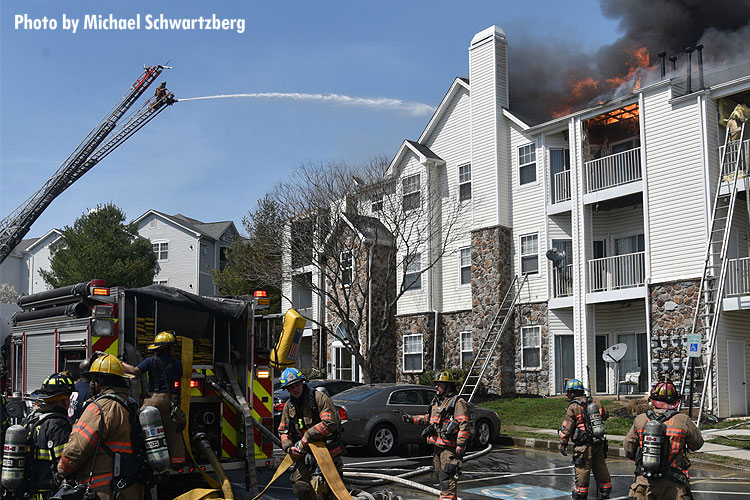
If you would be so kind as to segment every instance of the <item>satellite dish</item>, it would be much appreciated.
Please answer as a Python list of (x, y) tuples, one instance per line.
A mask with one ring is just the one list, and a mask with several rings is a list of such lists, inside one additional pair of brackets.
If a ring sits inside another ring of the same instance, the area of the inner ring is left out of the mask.
[(612, 362), (617, 363), (624, 357), (627, 352), (627, 344), (623, 343), (619, 343), (611, 346), (603, 351), (602, 355), (602, 359), (606, 362)]
[(563, 250), (554, 247), (549, 249), (546, 253), (546, 258), (553, 262), (553, 265), (559, 269), (563, 268), (563, 263), (567, 253)]

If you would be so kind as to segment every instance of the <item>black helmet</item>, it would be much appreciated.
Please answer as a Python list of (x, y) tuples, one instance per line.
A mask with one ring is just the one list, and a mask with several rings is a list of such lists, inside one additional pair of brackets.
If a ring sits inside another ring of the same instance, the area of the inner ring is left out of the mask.
[(39, 390), (35, 391), (30, 395), (33, 397), (43, 399), (52, 399), (58, 396), (68, 396), (75, 391), (74, 382), (69, 375), (62, 373), (54, 373), (44, 380)]

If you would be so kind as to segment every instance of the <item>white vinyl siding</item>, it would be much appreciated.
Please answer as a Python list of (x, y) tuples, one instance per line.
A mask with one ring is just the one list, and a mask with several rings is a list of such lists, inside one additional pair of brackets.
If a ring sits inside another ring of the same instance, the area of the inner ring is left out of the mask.
[(402, 361), (404, 373), (413, 373), (423, 371), (423, 338), (421, 334), (417, 334), (413, 335), (407, 335), (403, 336), (403, 359)]
[(745, 358), (746, 394), (748, 405), (750, 405), (750, 338), (747, 333), (747, 326), (750, 321), (750, 310), (742, 311), (726, 311), (721, 313), (719, 329), (716, 341), (716, 360), (715, 367), (718, 373), (718, 407), (717, 416), (724, 418), (729, 416), (729, 374), (727, 341), (731, 340), (744, 341), (745, 345)]
[[(138, 232), (140, 236), (149, 239), (152, 243), (161, 242), (168, 242), (169, 259), (159, 263), (160, 268), (159, 275), (169, 276), (169, 286), (177, 288), (193, 293), (199, 293), (199, 278), (198, 274), (199, 268), (198, 260), (200, 256), (200, 240), (193, 232), (168, 220), (160, 218), (153, 214), (140, 221)], [(159, 219), (156, 227), (151, 227), (150, 220)], [(210, 275), (205, 278), (210, 282)]]
[[(665, 87), (662, 92), (654, 95), (646, 95), (642, 115), (645, 124), (646, 148), (646, 165), (648, 169), (649, 224), (651, 261), (651, 281), (655, 283), (683, 279), (691, 279), (701, 275), (705, 246), (704, 170), (702, 165), (699, 109), (694, 99), (672, 105), (667, 102), (668, 93)], [(712, 191), (715, 182), (715, 177), (707, 181)], [(714, 113), (706, 118), (710, 122), (717, 120)], [(718, 161), (709, 168), (718, 172)]]

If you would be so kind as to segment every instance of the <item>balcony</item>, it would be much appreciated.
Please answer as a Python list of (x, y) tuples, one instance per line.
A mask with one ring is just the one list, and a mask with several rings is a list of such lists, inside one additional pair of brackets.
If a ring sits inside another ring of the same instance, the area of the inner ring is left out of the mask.
[(588, 260), (588, 288), (587, 303), (592, 303), (645, 297), (645, 252), (637, 252), (617, 256)]
[(570, 175), (570, 170), (564, 170), (566, 171), (559, 172), (554, 175), (554, 184), (553, 203), (559, 203), (571, 200)]
[(553, 274), (553, 294), (554, 298), (561, 298), (573, 296), (573, 265), (569, 264), (561, 268), (562, 269), (555, 268)]
[(632, 149), (584, 163), (586, 179), (586, 194), (594, 193), (602, 190), (614, 188), (642, 180), (641, 162), (640, 155), (640, 146)]
[(750, 309), (750, 257), (736, 259), (730, 259), (727, 264), (727, 271), (725, 287), (725, 297), (723, 300), (723, 306), (724, 310), (735, 310)]

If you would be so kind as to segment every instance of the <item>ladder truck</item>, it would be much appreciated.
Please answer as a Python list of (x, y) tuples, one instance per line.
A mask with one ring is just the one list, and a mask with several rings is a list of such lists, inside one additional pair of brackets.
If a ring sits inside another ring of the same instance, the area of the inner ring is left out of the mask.
[[(110, 153), (167, 107), (177, 101), (172, 94), (162, 85), (154, 98), (147, 101), (126, 118), (124, 124), (117, 130), (117, 123), (128, 111), (148, 88), (168, 66), (156, 65), (145, 67), (142, 73), (105, 116), (91, 131), (43, 186), (0, 222), (0, 262), (1, 264), (28, 232), (33, 224), (53, 200)], [(105, 143), (106, 138), (116, 129), (115, 135)]]

